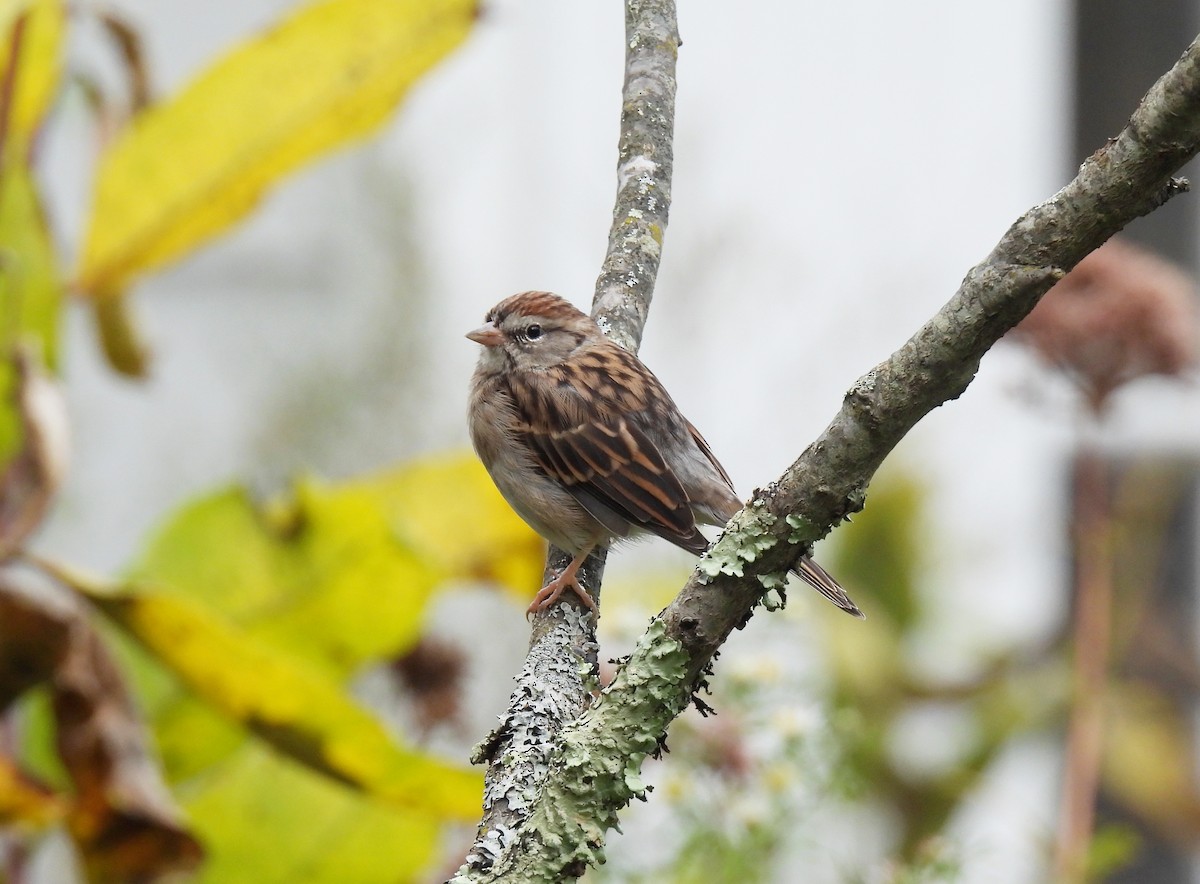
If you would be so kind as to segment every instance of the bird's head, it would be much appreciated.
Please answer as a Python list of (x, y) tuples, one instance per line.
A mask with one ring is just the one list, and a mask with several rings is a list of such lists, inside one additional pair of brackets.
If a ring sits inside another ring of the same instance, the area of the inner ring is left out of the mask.
[(500, 302), (488, 312), (483, 325), (467, 333), (466, 337), (484, 346), (480, 359), (480, 368), (486, 371), (499, 371), (508, 365), (520, 370), (537, 370), (552, 367), (563, 362), (600, 331), (592, 319), (563, 298), (548, 292), (529, 291), (514, 295)]

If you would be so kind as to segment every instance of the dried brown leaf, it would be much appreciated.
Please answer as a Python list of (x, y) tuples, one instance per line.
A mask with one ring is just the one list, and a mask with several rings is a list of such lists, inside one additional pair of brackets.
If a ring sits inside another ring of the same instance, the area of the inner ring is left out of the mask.
[(162, 780), (159, 764), (152, 752), (149, 738), (115, 662), (79, 605), (70, 598), (20, 587), (7, 574), (0, 578), (0, 699), (12, 697), (37, 683), (50, 684), (59, 756), (75, 788), (66, 820), (93, 881), (140, 881), (197, 865), (202, 855), (200, 845), (183, 827), (181, 815)]
[(40, 358), (31, 344), (24, 342), (15, 347), (12, 356), (16, 380), (15, 395), (22, 433), (22, 446), (0, 477), (0, 562), (19, 549), (42, 521), (66, 473), (68, 457), (68, 418), (64, 399), (58, 384), (43, 369)]
[(410, 696), (417, 712), (418, 725), (424, 734), (441, 724), (457, 725), (461, 723), (461, 705), (466, 661), (460, 649), (448, 643), (424, 637), (415, 647), (392, 663), (392, 669)]
[(1196, 286), (1191, 278), (1170, 262), (1140, 247), (1114, 238), (1086, 257), (1045, 295), (1039, 304), (1013, 331), (1046, 361), (1072, 378), (1081, 388), (1094, 408), (1101, 409), (1111, 394), (1123, 384), (1150, 373), (1176, 377), (1197, 361)]

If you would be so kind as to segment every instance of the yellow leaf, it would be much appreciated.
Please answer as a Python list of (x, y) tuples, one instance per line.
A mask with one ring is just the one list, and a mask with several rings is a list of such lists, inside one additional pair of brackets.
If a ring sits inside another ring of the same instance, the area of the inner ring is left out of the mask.
[(64, 802), (47, 787), (33, 779), (21, 770), (6, 756), (0, 754), (0, 826), (13, 826), (28, 830), (39, 830), (61, 820), (65, 812)]
[[(251, 637), (298, 658), (340, 681), (367, 665), (405, 653), (420, 637), (428, 601), (453, 578), (500, 581), (525, 603), (538, 584), (544, 559), (544, 543), (507, 507), (473, 454), (457, 454), (427, 459), (345, 483), (300, 482), (293, 492), (260, 506), (241, 488), (228, 488), (188, 503), (163, 525), (129, 573), (130, 581), (203, 602)], [(172, 777), (189, 777), (228, 755), (241, 739), (196, 698), (153, 676), (152, 659), (139, 657), (127, 661), (141, 675), (138, 695), (155, 721), (164, 761)]]
[(100, 161), (92, 216), (79, 271), (80, 286), (95, 297), (117, 296), (134, 275), (173, 260), (213, 236), (247, 212), (267, 188), (300, 165), (379, 126), (417, 78), (466, 38), (476, 13), (476, 0), (324, 0), (304, 7), (277, 26), (245, 43), (203, 73), (177, 96), (140, 114)]
[(363, 487), (330, 485), (307, 479), (290, 495), (259, 509), (240, 488), (226, 490), (189, 504), (166, 525), (131, 572), (134, 578), (207, 603), (257, 638), (301, 656), (335, 676), (347, 676), (362, 665), (404, 653), (419, 639), (426, 605), (443, 576), (421, 549), (398, 538), (381, 505)]
[(199, 874), (197, 884), (387, 884), (428, 879), (428, 864), (436, 858), (442, 833), (436, 821), (377, 801), (313, 774), (251, 743), (188, 789), (185, 808), (209, 855)]
[(280, 750), (313, 769), (399, 805), (446, 819), (473, 820), (479, 815), (482, 775), (402, 747), (389, 735), (377, 719), (352, 700), (321, 671), (301, 659), (257, 641), (200, 604), (180, 596), (101, 584), (61, 570), (58, 577), (89, 597), (94, 605), (146, 647), (200, 697)]
[(450, 576), (460, 579), (489, 580), (503, 585), (526, 602), (539, 587), (545, 559), (545, 544), (504, 501), (478, 459), (468, 452), (421, 459), (352, 484), (378, 499), (397, 534), (438, 561)]
[[(20, 148), (22, 158), (55, 95), (62, 72), (62, 45), (65, 28), (65, 10), (61, 0), (0, 0), (0, 78), (8, 68), (15, 42), (18, 47), (17, 65), (8, 134)], [(19, 40), (14, 41), (18, 22), (21, 26)]]

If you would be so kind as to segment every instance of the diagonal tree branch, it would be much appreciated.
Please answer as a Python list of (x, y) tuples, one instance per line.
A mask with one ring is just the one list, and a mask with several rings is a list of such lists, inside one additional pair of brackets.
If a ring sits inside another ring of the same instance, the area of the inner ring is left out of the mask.
[(968, 273), (957, 293), (899, 350), (856, 382), (829, 427), (774, 484), (760, 491), (734, 519), (674, 601), (651, 624), (613, 682), (594, 705), (561, 732), (539, 791), (526, 796), (527, 821), (507, 836), (510, 845), (479, 880), (552, 882), (579, 876), (587, 864), (600, 860), (605, 833), (631, 798), (644, 794), (639, 778), (641, 765), (701, 684), (715, 652), (734, 628), (746, 622), (765, 588), (778, 586), (801, 551), (862, 504), (867, 484), (887, 453), (930, 410), (961, 395), (973, 378), (983, 354), (1029, 312), (1051, 285), (1110, 236), (1187, 188), (1187, 183), (1171, 176), (1200, 150), (1200, 39), (1146, 95), (1123, 131), (1084, 163), (1074, 181), (1017, 220), (986, 259)]
[[(596, 287), (592, 314), (608, 335), (633, 352), (638, 350), (657, 274), (670, 203), (675, 94), (675, 66), (679, 44), (674, 0), (625, 0), (626, 58), (617, 170), (618, 186), (606, 255)], [(560, 734), (596, 697), (597, 649), (594, 618), (568, 593), (561, 603), (535, 615), (529, 649), (501, 724), (472, 754), (473, 763), (487, 763), (483, 812), (472, 849), (453, 881), (487, 880), (494, 862), (514, 847), (514, 836), (528, 821), (532, 796), (538, 794)], [(590, 556), (578, 575), (598, 601), (606, 553), (602, 550)], [(564, 567), (572, 557), (552, 547), (548, 556), (545, 580)]]

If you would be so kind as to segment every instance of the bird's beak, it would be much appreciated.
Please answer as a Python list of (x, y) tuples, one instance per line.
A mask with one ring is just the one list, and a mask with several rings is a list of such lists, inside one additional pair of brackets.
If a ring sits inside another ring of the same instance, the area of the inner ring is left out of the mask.
[(495, 326), (492, 322), (488, 322), (478, 328), (467, 333), (466, 337), (471, 340), (483, 345), (490, 347), (499, 346), (503, 341), (503, 335)]

